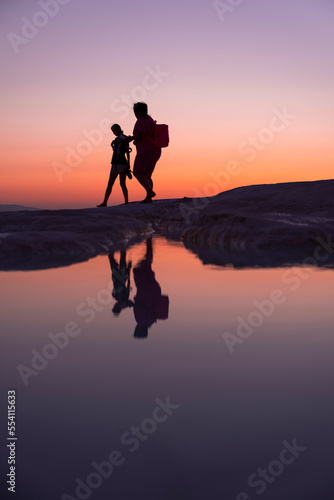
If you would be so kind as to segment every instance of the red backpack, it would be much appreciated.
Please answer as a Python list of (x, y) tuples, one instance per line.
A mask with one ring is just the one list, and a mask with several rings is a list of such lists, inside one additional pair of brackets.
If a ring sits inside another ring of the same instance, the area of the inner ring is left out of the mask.
[(153, 130), (153, 140), (149, 137), (147, 137), (156, 147), (161, 148), (167, 147), (169, 144), (169, 132), (168, 125), (164, 124), (157, 124), (155, 120), (155, 124)]

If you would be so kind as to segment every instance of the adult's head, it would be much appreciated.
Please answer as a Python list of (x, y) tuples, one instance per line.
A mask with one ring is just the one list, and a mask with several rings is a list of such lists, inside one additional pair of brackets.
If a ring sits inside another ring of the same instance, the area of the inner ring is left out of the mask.
[(146, 117), (148, 114), (148, 107), (146, 103), (142, 102), (138, 102), (134, 104), (133, 108), (136, 118), (142, 117)]
[(139, 325), (137, 324), (135, 328), (134, 335), (135, 338), (147, 338), (148, 334), (148, 327), (145, 325)]

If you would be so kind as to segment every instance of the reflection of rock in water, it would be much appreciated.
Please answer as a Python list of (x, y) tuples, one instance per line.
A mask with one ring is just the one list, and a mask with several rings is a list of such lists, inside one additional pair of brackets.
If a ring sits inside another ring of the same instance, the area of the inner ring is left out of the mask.
[[(304, 264), (320, 266), (334, 266), (334, 180), (323, 181), (292, 183), (270, 185), (248, 186), (221, 193), (208, 201), (201, 210), (196, 210), (196, 199), (189, 210), (189, 202), (184, 205), (185, 214), (189, 214), (188, 221), (179, 234), (187, 248), (199, 256), (204, 264), (230, 265), (237, 267), (269, 267)], [(170, 231), (175, 237), (177, 225), (167, 220), (159, 224), (163, 233)], [(319, 250), (322, 255), (326, 254), (326, 258), (316, 258)]]
[[(253, 216), (237, 217), (232, 215), (224, 216), (223, 221), (212, 223), (208, 222), (207, 228), (195, 225), (184, 232), (182, 236), (183, 242), (186, 248), (199, 256), (203, 263), (224, 266), (230, 265), (236, 268), (251, 267), (275, 267), (297, 265), (309, 265), (334, 267), (334, 245), (330, 249), (330, 242), (334, 242), (334, 230), (328, 226), (328, 233), (324, 224), (320, 228), (316, 220), (300, 220), (294, 223), (292, 219), (286, 222), (281, 221), (273, 214), (269, 214), (264, 218)], [(327, 257), (317, 258), (319, 250)]]
[(159, 319), (168, 319), (169, 300), (168, 296), (162, 295), (161, 288), (155, 277), (155, 273), (152, 269), (153, 257), (153, 251), (152, 238), (146, 239), (146, 252), (145, 256), (133, 270), (134, 280), (136, 285), (137, 291), (134, 301), (134, 314), (137, 325), (133, 336), (139, 338), (145, 338), (148, 334), (148, 328), (154, 324)]

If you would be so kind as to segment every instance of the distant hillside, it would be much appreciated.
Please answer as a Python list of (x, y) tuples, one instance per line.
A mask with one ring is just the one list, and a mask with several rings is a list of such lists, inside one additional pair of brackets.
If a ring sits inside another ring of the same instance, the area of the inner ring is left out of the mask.
[(3, 212), (10, 211), (14, 211), (35, 210), (40, 210), (39, 208), (29, 207), (18, 205), (13, 204), (9, 205), (1, 205), (0, 203), (0, 211)]

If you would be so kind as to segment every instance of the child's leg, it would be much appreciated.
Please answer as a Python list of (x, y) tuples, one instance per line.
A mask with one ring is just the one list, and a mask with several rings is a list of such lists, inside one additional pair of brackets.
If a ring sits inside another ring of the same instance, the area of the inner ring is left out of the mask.
[(103, 200), (102, 204), (98, 205), (98, 207), (103, 207), (107, 206), (107, 202), (112, 190), (113, 185), (118, 175), (119, 174), (115, 173), (111, 172), (110, 175), (107, 187), (104, 198), (104, 202)]
[(126, 172), (125, 174), (124, 172), (119, 174), (120, 176), (120, 183), (122, 191), (124, 196), (125, 202), (125, 204), (128, 204), (128, 190), (126, 186)]

